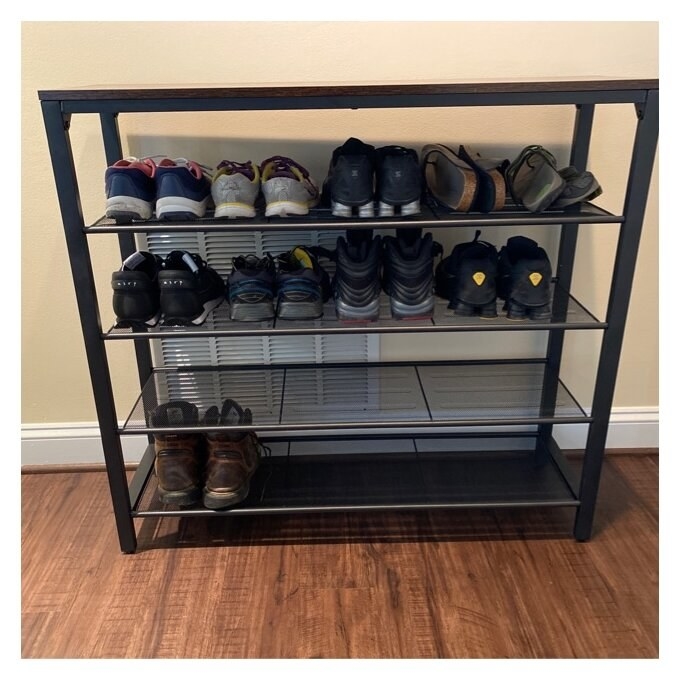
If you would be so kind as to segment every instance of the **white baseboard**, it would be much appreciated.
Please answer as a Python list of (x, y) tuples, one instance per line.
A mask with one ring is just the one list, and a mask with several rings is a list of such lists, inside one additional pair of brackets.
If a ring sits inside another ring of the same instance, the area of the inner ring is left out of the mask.
[[(98, 429), (95, 423), (60, 423), (56, 424), (22, 424), (21, 439), (21, 466), (30, 465), (97, 464), (105, 462)], [(659, 448), (659, 407), (623, 407), (613, 409), (607, 439), (607, 449)], [(583, 424), (555, 425), (554, 432), (555, 438), (563, 449), (580, 449), (584, 447), (587, 433), (587, 426)], [(122, 436), (123, 456), (126, 463), (135, 463), (139, 461), (147, 445), (146, 435)]]

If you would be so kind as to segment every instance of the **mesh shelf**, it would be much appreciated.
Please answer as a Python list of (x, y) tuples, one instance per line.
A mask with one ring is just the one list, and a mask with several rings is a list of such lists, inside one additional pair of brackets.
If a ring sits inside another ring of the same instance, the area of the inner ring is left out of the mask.
[(265, 457), (250, 484), (250, 493), (242, 504), (221, 511), (207, 510), (200, 504), (188, 509), (161, 504), (157, 492), (156, 478), (152, 472), (135, 512), (136, 516), (179, 514), (184, 515), (202, 514), (206, 515), (341, 511), (377, 509), (421, 509), (441, 507), (495, 507), (579, 505), (576, 497), (552, 459), (538, 459), (533, 451), (493, 451), (422, 453), (330, 454), (325, 451), (317, 455), (294, 455)]
[(86, 233), (154, 232), (225, 231), (258, 231), (272, 229), (280, 230), (355, 229), (375, 228), (380, 229), (419, 227), (426, 228), (484, 226), (511, 226), (579, 224), (594, 224), (621, 223), (624, 219), (590, 203), (577, 204), (564, 210), (547, 210), (541, 213), (532, 213), (508, 202), (501, 211), (490, 213), (464, 213), (449, 211), (441, 207), (423, 204), (421, 215), (346, 219), (332, 216), (329, 208), (320, 207), (311, 209), (308, 215), (301, 217), (263, 217), (261, 209), (257, 217), (250, 219), (215, 219), (211, 211), (205, 217), (189, 222), (167, 222), (154, 219), (119, 225), (112, 219), (102, 218), (84, 229)]
[[(153, 373), (123, 428), (122, 432), (204, 430), (200, 425), (189, 428), (166, 427), (159, 422), (155, 428), (149, 428), (147, 417), (159, 404), (173, 400), (186, 400), (195, 403), (201, 415), (212, 405), (220, 405), (225, 398), (232, 398), (252, 411), (253, 421), (251, 429), (261, 431), (398, 427), (413, 428), (435, 425), (464, 426), (482, 424), (532, 424), (552, 422), (589, 422), (589, 418), (561, 382), (557, 382), (557, 397), (553, 408), (542, 407), (545, 366), (542, 362), (481, 362), (320, 366), (311, 364), (286, 367), (222, 367), (159, 369)], [(237, 425), (214, 429), (240, 429)]]
[(379, 320), (372, 322), (349, 322), (338, 320), (332, 300), (325, 304), (323, 318), (309, 321), (294, 321), (277, 319), (261, 322), (237, 322), (229, 319), (229, 305), (225, 302), (210, 314), (204, 324), (199, 327), (158, 326), (153, 328), (139, 327), (134, 329), (113, 327), (104, 335), (108, 339), (125, 339), (135, 337), (163, 337), (238, 336), (333, 334), (472, 331), (520, 331), (564, 328), (581, 329), (600, 329), (606, 327), (606, 323), (601, 322), (574, 298), (557, 286), (553, 286), (553, 319), (539, 323), (528, 320), (509, 320), (502, 309), (503, 303), (500, 299), (497, 304), (498, 317), (494, 319), (481, 319), (477, 317), (462, 317), (454, 314), (446, 300), (437, 298), (433, 315), (427, 319), (399, 320), (391, 317), (389, 297), (382, 295)]

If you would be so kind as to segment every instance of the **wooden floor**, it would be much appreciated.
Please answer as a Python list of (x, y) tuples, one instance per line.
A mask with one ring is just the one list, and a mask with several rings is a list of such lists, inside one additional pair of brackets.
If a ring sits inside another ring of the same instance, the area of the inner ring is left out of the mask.
[(604, 469), (594, 538), (583, 544), (570, 538), (573, 510), (448, 512), (205, 519), (138, 520), (139, 548), (135, 555), (120, 554), (104, 472), (80, 472), (22, 475), (22, 658), (658, 658), (658, 457), (654, 455), (608, 455)]

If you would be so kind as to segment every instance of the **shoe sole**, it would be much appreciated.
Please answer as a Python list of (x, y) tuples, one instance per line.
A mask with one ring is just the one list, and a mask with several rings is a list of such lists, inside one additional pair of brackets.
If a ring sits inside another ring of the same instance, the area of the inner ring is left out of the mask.
[(357, 216), (361, 218), (371, 218), (375, 216), (375, 209), (373, 201), (368, 202), (362, 205), (346, 205), (332, 200), (331, 207), (331, 214), (334, 216), (344, 218), (350, 218), (354, 216)]
[[(386, 217), (393, 216), (398, 213), (402, 216), (408, 216), (420, 214), (420, 201), (417, 200), (412, 202), (398, 206), (381, 202), (379, 202), (379, 217)], [(398, 212), (394, 210), (397, 208)]]
[(160, 308), (155, 315), (149, 319), (142, 319), (120, 318), (116, 318), (116, 327), (119, 328), (132, 328), (131, 327), (144, 325), (150, 327), (154, 326), (161, 320), (161, 312)]
[(183, 197), (179, 197), (172, 196), (158, 199), (156, 203), (156, 213), (159, 220), (173, 221), (194, 220), (205, 216), (207, 207), (210, 197), (207, 197), (201, 201), (196, 201)]
[(278, 216), (285, 217), (291, 215), (307, 215), (309, 212), (309, 206), (310, 205), (291, 201), (275, 201), (277, 202), (268, 203), (265, 210), (265, 217)]
[(107, 218), (115, 220), (120, 223), (128, 223), (134, 220), (146, 220), (150, 219), (153, 213), (153, 207), (151, 203), (134, 197), (119, 196), (107, 198), (105, 214)]
[(380, 305), (380, 301), (377, 299), (365, 306), (359, 307), (349, 305), (338, 299), (336, 302), (336, 315), (339, 320), (348, 321), (375, 321), (379, 319)]
[(321, 300), (306, 302), (283, 301), (279, 302), (277, 313), (278, 318), (286, 320), (309, 320), (319, 318), (323, 316), (323, 304)]
[(418, 318), (429, 318), (434, 308), (434, 296), (430, 296), (424, 301), (415, 305), (410, 305), (399, 301), (390, 297), (390, 304), (392, 316), (397, 319)]
[(180, 491), (165, 491), (159, 484), (158, 489), (160, 502), (166, 505), (191, 506), (197, 503), (201, 500), (201, 490), (199, 487), (195, 487)]
[(253, 303), (235, 302), (230, 305), (230, 319), (234, 321), (249, 322), (253, 322), (270, 320), (275, 318), (274, 306), (272, 301), (267, 302)]
[(227, 218), (231, 219), (238, 218), (250, 218), (255, 217), (256, 213), (254, 206), (244, 203), (222, 203), (216, 206), (214, 217), (217, 218)]
[(197, 316), (184, 315), (175, 313), (170, 315), (164, 314), (164, 324), (169, 326), (172, 325), (186, 326), (195, 325), (201, 325), (206, 319), (210, 312), (220, 305), (225, 300), (224, 296), (220, 296), (203, 304), (203, 311)]
[(203, 504), (206, 508), (217, 510), (237, 504), (243, 501), (249, 495), (249, 482), (246, 482), (243, 487), (234, 492), (223, 493), (211, 491), (206, 488), (203, 491)]
[(496, 302), (485, 304), (487, 305), (473, 305), (459, 301), (455, 301), (453, 305), (454, 314), (461, 316), (468, 317), (477, 316), (483, 319), (489, 319), (498, 318)]

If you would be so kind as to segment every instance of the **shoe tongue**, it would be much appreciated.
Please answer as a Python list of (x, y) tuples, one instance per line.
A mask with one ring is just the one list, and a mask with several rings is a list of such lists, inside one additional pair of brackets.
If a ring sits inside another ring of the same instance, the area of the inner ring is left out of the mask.
[(311, 257), (307, 251), (300, 247), (295, 247), (292, 252), (293, 258), (298, 262), (300, 266), (304, 268), (313, 269), (313, 263)]
[(142, 252), (138, 251), (129, 256), (123, 261), (121, 271), (127, 270), (132, 271), (138, 268), (138, 267), (146, 262), (146, 256)]

